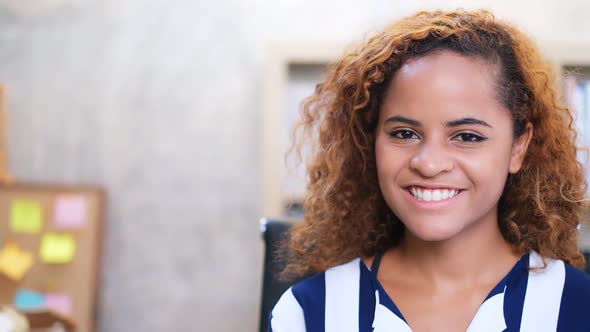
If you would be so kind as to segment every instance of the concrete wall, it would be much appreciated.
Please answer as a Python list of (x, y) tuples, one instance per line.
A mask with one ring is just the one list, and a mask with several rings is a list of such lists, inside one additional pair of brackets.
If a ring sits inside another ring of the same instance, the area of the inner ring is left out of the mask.
[[(257, 327), (261, 278), (262, 246), (258, 232), (260, 204), (260, 103), (267, 46), (274, 41), (348, 41), (364, 36), (365, 32), (421, 8), (489, 7), (502, 17), (515, 20), (543, 42), (589, 43), (590, 2), (586, 1), (492, 1), (464, 1), (236, 0), (199, 1), (189, 0), (62, 0), (53, 7), (16, 15), (4, 8), (0, 12), (0, 80), (9, 85), (10, 147), (12, 171), (17, 178), (29, 180), (102, 183), (110, 195), (98, 323), (99, 331), (254, 331)], [(21, 0), (21, 7), (35, 2)], [(19, 1), (1, 0), (14, 6)]]

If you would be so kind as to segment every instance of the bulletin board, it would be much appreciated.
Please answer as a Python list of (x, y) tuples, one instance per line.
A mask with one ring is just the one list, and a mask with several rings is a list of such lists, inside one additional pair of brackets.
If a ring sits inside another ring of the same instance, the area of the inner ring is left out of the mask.
[[(95, 187), (13, 183), (0, 185), (0, 304), (14, 305), (24, 311), (44, 311), (51, 310), (71, 319), (76, 327), (76, 331), (91, 332), (95, 329), (95, 308), (98, 285), (103, 227), (103, 214), (105, 207), (105, 195), (102, 189)], [(2, 262), (9, 256), (8, 251), (19, 263), (11, 268), (30, 262), (30, 269), (23, 266), (18, 271), (7, 271)]]

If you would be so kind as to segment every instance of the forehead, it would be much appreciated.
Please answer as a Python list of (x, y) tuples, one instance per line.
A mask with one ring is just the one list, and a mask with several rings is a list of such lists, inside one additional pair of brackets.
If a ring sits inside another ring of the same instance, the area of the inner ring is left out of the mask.
[(397, 113), (413, 113), (417, 116), (432, 116), (436, 114), (456, 113), (447, 116), (472, 116), (495, 111), (506, 111), (498, 100), (495, 88), (497, 72), (497, 65), (478, 57), (472, 56), (465, 56), (449, 51), (441, 51), (417, 58), (408, 60), (394, 75), (386, 93), (382, 109), (386, 114)]

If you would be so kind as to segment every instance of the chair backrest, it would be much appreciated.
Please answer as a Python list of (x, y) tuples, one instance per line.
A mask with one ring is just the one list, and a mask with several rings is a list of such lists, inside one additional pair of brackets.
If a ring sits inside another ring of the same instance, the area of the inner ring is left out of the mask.
[(586, 260), (586, 266), (584, 270), (586, 273), (590, 273), (590, 252), (587, 250), (582, 250), (583, 254)]
[(277, 302), (282, 294), (292, 285), (300, 280), (295, 280), (291, 282), (286, 282), (278, 280), (277, 273), (284, 269), (285, 263), (277, 260), (276, 253), (279, 244), (288, 234), (289, 230), (293, 224), (293, 222), (269, 219), (263, 218), (260, 223), (262, 235), (265, 245), (262, 296), (260, 318), (260, 332), (268, 332), (268, 321), (269, 315), (274, 306)]

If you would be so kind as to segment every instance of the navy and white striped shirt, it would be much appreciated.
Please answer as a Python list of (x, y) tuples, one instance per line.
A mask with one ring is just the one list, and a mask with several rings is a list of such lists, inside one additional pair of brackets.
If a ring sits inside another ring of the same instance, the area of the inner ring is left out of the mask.
[[(493, 332), (506, 331), (539, 332), (551, 331), (568, 332), (590, 331), (590, 276), (560, 260), (547, 260), (547, 269), (529, 271), (529, 267), (542, 267), (542, 258), (535, 252), (523, 256), (504, 279), (495, 287), (480, 307), (466, 332)], [(368, 269), (358, 257), (350, 262), (330, 269), (313, 277), (306, 279), (287, 290), (282, 296), (271, 313), (269, 331), (274, 332), (412, 332), (399, 310), (378, 281), (375, 273)]]

